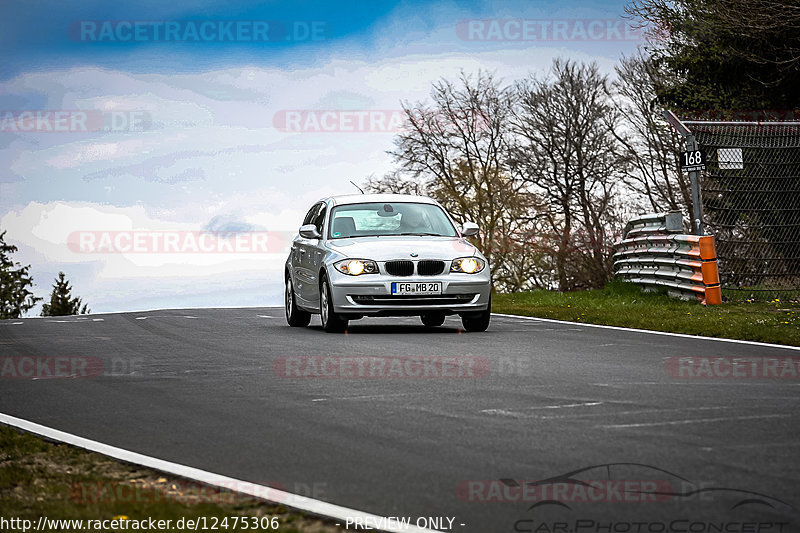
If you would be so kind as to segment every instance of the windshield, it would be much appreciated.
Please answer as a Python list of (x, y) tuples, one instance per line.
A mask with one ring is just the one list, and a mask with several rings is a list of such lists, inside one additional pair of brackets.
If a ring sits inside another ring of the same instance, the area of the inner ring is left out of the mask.
[(392, 203), (372, 203), (350, 204), (337, 206), (332, 210), (329, 228), (329, 238), (333, 239), (368, 236), (414, 235), (456, 236), (456, 230), (447, 216), (439, 206), (432, 204), (398, 202)]

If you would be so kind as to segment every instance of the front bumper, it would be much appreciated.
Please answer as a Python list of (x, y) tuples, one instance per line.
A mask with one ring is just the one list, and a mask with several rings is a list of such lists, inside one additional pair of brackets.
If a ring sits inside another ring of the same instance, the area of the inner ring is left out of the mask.
[[(370, 274), (359, 276), (349, 276), (332, 269), (328, 270), (331, 287), (334, 313), (347, 315), (376, 316), (404, 316), (419, 315), (426, 312), (438, 311), (447, 314), (467, 314), (485, 311), (489, 303), (491, 288), (490, 269), (486, 268), (478, 274), (446, 273), (434, 276), (392, 276), (385, 274)], [(442, 282), (442, 294), (433, 296), (416, 295), (408, 296), (391, 295), (391, 282), (413, 283), (418, 282)]]

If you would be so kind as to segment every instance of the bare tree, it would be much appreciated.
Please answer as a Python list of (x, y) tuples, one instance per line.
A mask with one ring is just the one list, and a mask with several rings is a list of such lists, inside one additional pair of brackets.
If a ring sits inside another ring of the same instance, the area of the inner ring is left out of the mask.
[[(513, 101), (511, 92), (501, 87), (490, 73), (480, 72), (474, 77), (462, 73), (457, 83), (441, 80), (433, 85), (430, 103), (403, 104), (409, 129), (396, 137), (393, 155), (405, 174), (424, 181), (426, 191), (462, 221), (469, 220), (480, 224), (481, 234), (474, 240), (492, 264), (494, 280), (502, 284), (510, 278), (506, 258), (515, 248), (508, 236), (517, 234), (526, 220), (528, 195), (523, 194), (522, 183), (513, 179), (508, 169), (509, 141), (509, 119)], [(513, 282), (514, 287), (522, 286), (520, 282)]]
[(611, 259), (614, 230), (621, 223), (616, 217), (618, 206), (617, 198), (618, 186), (628, 163), (615, 136), (609, 126), (617, 123), (617, 112), (610, 101), (607, 77), (600, 74), (596, 64), (582, 64), (556, 59), (553, 64), (551, 77), (531, 77), (516, 84), (518, 102), (511, 121), (517, 140), (514, 159), (514, 170), (542, 200), (539, 209), (553, 236), (553, 251), (558, 288), (562, 290), (602, 286), (611, 277)]
[(662, 115), (662, 108), (657, 103), (656, 89), (660, 82), (660, 73), (651, 60), (639, 53), (629, 58), (623, 57), (616, 69), (618, 78), (613, 84), (615, 95), (614, 101), (621, 119), (619, 127), (609, 125), (622, 145), (627, 156), (632, 163), (625, 178), (627, 184), (637, 193), (645, 198), (650, 205), (646, 209), (655, 211), (676, 210), (691, 213), (692, 209), (690, 182), (687, 175), (681, 173), (679, 161), (680, 153), (683, 149), (683, 141), (680, 135), (666, 123)]
[(507, 291), (515, 291), (538, 286), (534, 269), (542, 254), (535, 248), (527, 245), (525, 237), (531, 234), (531, 209), (535, 204), (535, 197), (514, 182), (509, 172), (500, 172), (485, 176), (471, 168), (464, 160), (458, 160), (453, 168), (453, 179), (459, 183), (475, 177), (480, 185), (466, 192), (465, 196), (455, 197), (449, 184), (436, 180), (431, 185), (430, 194), (462, 220), (473, 220), (484, 230), (472, 240), (492, 264), (493, 280), (498, 288)]
[(363, 190), (375, 193), (409, 194), (426, 196), (430, 194), (428, 189), (429, 185), (428, 180), (425, 180), (404, 175), (401, 171), (394, 170), (379, 178), (371, 176), (363, 183)]

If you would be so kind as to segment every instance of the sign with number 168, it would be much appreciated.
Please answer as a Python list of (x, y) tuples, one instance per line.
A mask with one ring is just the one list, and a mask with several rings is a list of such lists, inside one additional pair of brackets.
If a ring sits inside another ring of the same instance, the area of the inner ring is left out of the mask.
[(684, 172), (688, 172), (705, 170), (705, 153), (701, 150), (692, 150), (690, 151), (685, 151), (681, 153), (681, 170)]

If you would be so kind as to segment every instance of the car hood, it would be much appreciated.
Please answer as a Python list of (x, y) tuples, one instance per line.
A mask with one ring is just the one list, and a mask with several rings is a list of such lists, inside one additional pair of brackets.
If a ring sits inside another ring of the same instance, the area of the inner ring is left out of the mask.
[(475, 255), (482, 256), (477, 248), (461, 237), (444, 237), (422, 236), (409, 237), (399, 236), (383, 236), (379, 237), (364, 237), (330, 240), (328, 246), (331, 250), (348, 257), (368, 259), (379, 261), (384, 261), (392, 259), (437, 259), (448, 260), (460, 257)]

